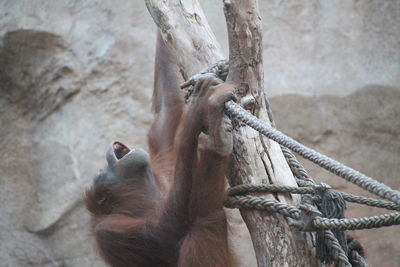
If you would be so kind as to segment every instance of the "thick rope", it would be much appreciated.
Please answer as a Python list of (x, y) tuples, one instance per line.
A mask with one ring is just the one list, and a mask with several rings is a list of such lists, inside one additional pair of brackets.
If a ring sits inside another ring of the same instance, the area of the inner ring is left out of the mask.
[(315, 217), (313, 220), (313, 226), (318, 229), (343, 230), (355, 230), (376, 228), (394, 225), (400, 225), (400, 212), (385, 214), (377, 216), (357, 218), (347, 219), (330, 219), (319, 217)]
[(227, 192), (228, 196), (241, 195), (255, 192), (274, 193), (283, 193), (304, 194), (312, 194), (316, 191), (314, 187), (298, 187), (282, 185), (274, 184), (242, 184), (240, 185), (234, 186), (229, 188)]
[(309, 175), (303, 166), (297, 159), (293, 153), (290, 149), (281, 145), (281, 149), (286, 160), (292, 172), (297, 179), (297, 183), (301, 186), (313, 185), (315, 182)]
[[(228, 189), (228, 196), (225, 202), (225, 206), (229, 208), (252, 209), (263, 210), (271, 212), (277, 212), (283, 215), (293, 218), (299, 218), (300, 210), (293, 206), (270, 199), (256, 196), (242, 195), (244, 194), (257, 192), (270, 193), (283, 193), (306, 194), (314, 194), (318, 188), (324, 186), (295, 187), (283, 185), (269, 184), (256, 185), (252, 184), (242, 184)], [(391, 213), (377, 216), (347, 219), (329, 219), (321, 217), (314, 218), (313, 222), (313, 226), (317, 229), (344, 230), (367, 229), (400, 224), (400, 213)], [(345, 200), (368, 205), (397, 210), (400, 206), (389, 202), (356, 196), (336, 191), (335, 192), (340, 193)]]
[[(316, 189), (325, 186), (314, 184), (316, 185), (299, 187), (273, 184), (242, 184), (236, 186), (230, 187), (227, 192), (227, 196), (243, 195), (256, 192), (263, 193), (281, 193), (304, 194), (314, 194)], [(400, 205), (391, 202), (364, 197), (354, 195), (345, 193), (344, 192), (336, 191), (341, 194), (344, 199), (349, 202), (387, 209), (400, 211)]]
[(351, 168), (301, 144), (261, 121), (258, 118), (247, 112), (234, 102), (229, 100), (225, 105), (227, 115), (231, 117), (237, 118), (244, 122), (251, 127), (269, 138), (286, 147), (298, 153), (305, 158), (313, 162), (327, 170), (349, 181), (374, 194), (392, 201), (400, 205), (400, 192), (397, 191)]
[(348, 255), (352, 263), (352, 266), (355, 267), (368, 267), (368, 265), (363, 257), (357, 251), (353, 250)]
[(229, 208), (252, 209), (271, 212), (276, 212), (282, 215), (296, 219), (299, 219), (301, 211), (294, 206), (283, 203), (275, 200), (262, 197), (255, 196), (251, 196), (247, 195), (248, 196), (237, 196), (227, 197), (224, 203), (225, 207)]
[(323, 233), (324, 237), (325, 237), (324, 241), (325, 243), (331, 250), (332, 255), (335, 261), (338, 265), (340, 267), (350, 267), (352, 266), (348, 260), (346, 253), (342, 248), (336, 238), (332, 231), (328, 230), (324, 230)]
[(375, 207), (384, 208), (389, 210), (393, 210), (400, 211), (400, 205), (394, 204), (396, 203), (380, 200), (354, 195), (342, 192), (340, 192), (345, 200), (349, 202), (371, 206)]

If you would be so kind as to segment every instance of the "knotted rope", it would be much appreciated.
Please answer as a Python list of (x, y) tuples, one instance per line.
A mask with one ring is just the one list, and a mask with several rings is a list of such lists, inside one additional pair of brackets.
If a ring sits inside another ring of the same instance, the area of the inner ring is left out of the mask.
[[(400, 211), (400, 192), (318, 152), (301, 144), (274, 128), (272, 114), (267, 101), (267, 110), (272, 126), (263, 122), (243, 109), (231, 100), (225, 104), (225, 113), (232, 119), (237, 119), (280, 144), (284, 155), (300, 187), (294, 187), (274, 184), (270, 185), (265, 184), (257, 185), (249, 184), (232, 187), (228, 190), (224, 205), (229, 208), (254, 209), (278, 213), (290, 219), (289, 224), (300, 226), (306, 231), (317, 231), (317, 236), (321, 241), (317, 243), (317, 253), (322, 261), (329, 264), (333, 260), (340, 266), (351, 266), (349, 259), (353, 265), (363, 267), (367, 266), (362, 256), (350, 244), (348, 249), (344, 234), (341, 230), (365, 229), (400, 224), (400, 213), (394, 213), (362, 218), (344, 219), (345, 201), (393, 210)], [(390, 200), (390, 202), (348, 194), (330, 189), (327, 185), (317, 185), (291, 151), (297, 152), (305, 158), (333, 173), (380, 197)], [(263, 197), (247, 195), (254, 192), (303, 194), (302, 200), (305, 204), (298, 208), (275, 200)], [(229, 69), (228, 61), (221, 61), (212, 66), (208, 72), (214, 74), (224, 81), (227, 77)], [(189, 99), (192, 92), (189, 88), (184, 98)], [(188, 85), (193, 84), (195, 78), (185, 84)], [(308, 223), (300, 222), (305, 218)]]
[(262, 134), (269, 138), (299, 154), (305, 158), (313, 162), (327, 170), (341, 177), (378, 196), (389, 200), (397, 204), (400, 204), (400, 192), (391, 188), (386, 185), (375, 180), (349, 167), (326, 156), (314, 150), (303, 145), (274, 128), (263, 122), (253, 115), (246, 111), (237, 104), (231, 100), (225, 104), (226, 114), (232, 118), (238, 119)]

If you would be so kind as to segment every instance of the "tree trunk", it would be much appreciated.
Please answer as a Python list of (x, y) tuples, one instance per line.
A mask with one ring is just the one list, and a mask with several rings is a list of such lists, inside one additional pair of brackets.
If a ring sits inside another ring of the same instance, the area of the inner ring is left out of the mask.
[[(262, 37), (261, 26), (261, 21), (256, 0), (224, 0), (224, 9), (227, 23), (229, 38), (229, 55), (230, 68), (227, 80), (236, 83), (239, 102), (242, 106), (265, 121), (269, 121), (266, 108), (267, 102), (263, 89)], [(209, 26), (201, 8), (197, 0), (146, 0), (147, 6), (167, 45), (177, 57), (178, 62), (186, 77), (205, 70), (223, 58), (217, 41)], [(314, 256), (310, 234), (301, 233), (289, 227), (282, 216), (253, 210), (240, 211), (243, 218), (250, 232), (257, 258), (258, 266), (319, 266)], [(264, 137), (249, 127), (241, 125), (237, 125), (234, 130), (234, 148), (231, 167), (227, 174), (229, 183), (233, 185), (245, 183), (268, 183), (290, 185), (296, 185), (295, 180), (286, 162), (279, 145), (273, 141)], [(267, 194), (266, 196), (283, 202), (295, 204), (300, 200), (297, 196)]]

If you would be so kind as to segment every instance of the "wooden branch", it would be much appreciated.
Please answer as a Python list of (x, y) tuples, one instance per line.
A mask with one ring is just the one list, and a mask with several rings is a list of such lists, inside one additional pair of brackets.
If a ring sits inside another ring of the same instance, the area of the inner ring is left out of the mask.
[[(238, 88), (239, 103), (265, 121), (269, 121), (265, 107), (267, 103), (263, 88), (262, 41), (261, 21), (256, 0), (224, 0), (224, 9), (228, 28), (230, 51), (230, 67), (228, 80), (237, 84)], [(167, 45), (176, 56), (179, 64), (186, 77), (206, 69), (224, 57), (197, 0), (145, 0), (148, 8), (154, 20), (158, 26)], [(245, 221), (250, 232), (257, 257), (258, 266), (318, 266), (317, 262), (311, 252), (311, 246), (305, 235), (289, 228), (282, 216), (256, 211), (241, 211), (242, 216)], [(262, 136), (257, 132), (246, 126), (236, 125), (234, 137), (235, 141), (232, 165), (227, 175), (231, 185), (246, 183), (271, 183), (289, 185), (296, 185), (295, 181), (278, 144)], [(266, 195), (284, 202), (297, 202), (299, 198), (283, 195)]]
[[(266, 106), (266, 99), (263, 88), (264, 83), (263, 78), (261, 17), (259, 13), (257, 0), (224, 0), (224, 9), (228, 30), (230, 53), (229, 61), (230, 65), (229, 74), (227, 80), (238, 84), (238, 91), (241, 105), (265, 121), (269, 121)], [(259, 266), (319, 266), (311, 252), (311, 244), (307, 242), (303, 234), (289, 228), (282, 217), (275, 214), (269, 214), (257, 211), (241, 211), (242, 216), (251, 234)], [(273, 141), (264, 137), (249, 127), (235, 127), (233, 162), (229, 176), (231, 185), (246, 183), (271, 183), (297, 186), (293, 176), (285, 160), (279, 145)], [(282, 202), (297, 203), (299, 199), (293, 199), (282, 195), (269, 196)]]
[(172, 0), (167, 1), (157, 0), (145, 0), (148, 9), (159, 29), (166, 44), (175, 56), (186, 78), (201, 71), (208, 69), (210, 66), (224, 58), (223, 54), (217, 41), (197, 0), (192, 1)]

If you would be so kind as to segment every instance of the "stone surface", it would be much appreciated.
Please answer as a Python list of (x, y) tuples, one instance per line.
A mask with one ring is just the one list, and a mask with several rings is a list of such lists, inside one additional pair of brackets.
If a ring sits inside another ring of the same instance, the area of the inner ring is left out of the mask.
[[(0, 266), (103, 266), (94, 250), (88, 229), (88, 215), (82, 206), (81, 195), (96, 173), (105, 163), (104, 156), (107, 145), (114, 140), (122, 140), (132, 146), (146, 147), (146, 133), (152, 119), (150, 107), (155, 36), (155, 28), (143, 1), (57, 0), (0, 0), (0, 200), (3, 204), (0, 208)], [(300, 1), (260, 1), (264, 27), (265, 84), (268, 95), (277, 97), (271, 100), (279, 127), (296, 138), (392, 186), (397, 187), (400, 153), (399, 126), (400, 38), (400, 5), (398, 0), (378, 1), (329, 1), (304, 0)], [(394, 266), (399, 262), (399, 237), (395, 227), (356, 233), (366, 245), (371, 265)], [(226, 52), (227, 43), (221, 2), (207, 0), (202, 2), (210, 23)], [(311, 173), (338, 188), (360, 193), (357, 189), (306, 163)], [(360, 216), (376, 214), (380, 210), (350, 206), (348, 216)]]

